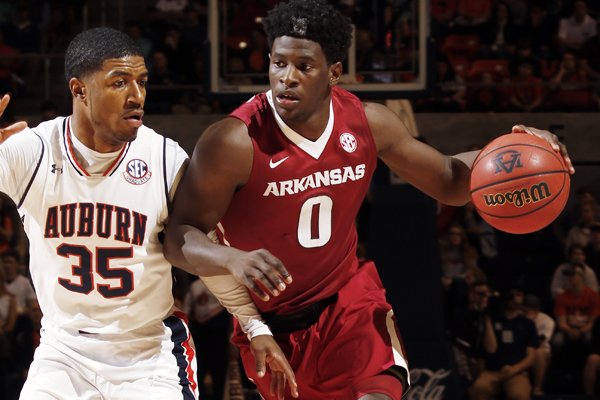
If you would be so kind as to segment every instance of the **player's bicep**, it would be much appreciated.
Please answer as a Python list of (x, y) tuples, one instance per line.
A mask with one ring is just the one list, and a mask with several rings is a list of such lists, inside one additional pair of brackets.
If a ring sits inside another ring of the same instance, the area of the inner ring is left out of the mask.
[(172, 219), (177, 223), (182, 223), (192, 225), (206, 232), (212, 230), (225, 212), (237, 188), (245, 183), (252, 165), (252, 144), (242, 123), (236, 120), (227, 119), (208, 128), (199, 140), (195, 148), (189, 164), (177, 191)]
[(413, 137), (399, 117), (385, 106), (373, 103), (366, 103), (365, 109), (371, 130), (377, 147), (378, 155), (385, 164), (395, 173), (421, 189), (427, 181), (435, 178), (439, 181), (440, 176), (448, 173), (448, 161), (446, 157), (435, 149), (425, 144)]

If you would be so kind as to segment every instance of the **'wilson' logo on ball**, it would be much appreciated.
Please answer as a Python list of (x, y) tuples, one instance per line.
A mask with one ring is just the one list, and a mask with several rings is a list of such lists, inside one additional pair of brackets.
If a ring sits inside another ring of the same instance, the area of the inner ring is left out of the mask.
[(507, 203), (514, 204), (515, 206), (520, 208), (526, 204), (539, 202), (551, 196), (549, 188), (546, 182), (540, 182), (539, 184), (535, 184), (530, 187), (503, 193), (489, 194), (483, 194), (483, 196), (486, 206), (494, 207), (497, 206), (501, 206)]
[(512, 150), (508, 150), (498, 154), (494, 159), (495, 173), (499, 173), (503, 171), (507, 173), (511, 173), (514, 168), (522, 168), (521, 159), (521, 155), (518, 151)]

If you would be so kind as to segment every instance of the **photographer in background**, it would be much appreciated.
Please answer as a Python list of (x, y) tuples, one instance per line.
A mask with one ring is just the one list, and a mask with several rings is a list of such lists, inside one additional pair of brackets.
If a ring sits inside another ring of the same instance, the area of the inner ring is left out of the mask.
[(534, 322), (538, 335), (540, 345), (535, 351), (535, 360), (533, 370), (533, 396), (541, 396), (544, 394), (543, 389), (543, 384), (547, 369), (550, 364), (551, 356), (551, 350), (550, 339), (552, 338), (556, 324), (553, 318), (540, 310), (541, 307), (539, 298), (534, 295), (529, 294), (524, 297), (523, 311), (525, 316)]
[(491, 314), (491, 320), (497, 344), (496, 352), (488, 352), (484, 354), (485, 367), (469, 390), (470, 400), (487, 400), (503, 393), (507, 399), (531, 399), (532, 385), (527, 371), (534, 365), (535, 357), (535, 349), (539, 347), (539, 340), (537, 331), (533, 322), (522, 314), (523, 298), (523, 291), (514, 289), (503, 294), (501, 299), (500, 312)]
[(465, 384), (470, 385), (476, 378), (482, 366), (480, 360), (484, 352), (491, 353), (496, 352), (497, 344), (488, 310), (488, 300), (493, 294), (485, 281), (478, 280), (471, 283), (468, 289), (468, 303), (466, 307), (457, 309), (452, 319), (452, 329), (453, 349), (459, 373)]

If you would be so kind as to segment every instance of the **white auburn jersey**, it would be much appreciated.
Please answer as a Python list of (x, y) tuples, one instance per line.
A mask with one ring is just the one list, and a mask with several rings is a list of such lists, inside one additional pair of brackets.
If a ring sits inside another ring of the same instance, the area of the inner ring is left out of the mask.
[(90, 176), (79, 164), (73, 155), (69, 118), (60, 117), (14, 135), (0, 146), (0, 190), (9, 195), (18, 206), (30, 244), (30, 272), (43, 314), (42, 325), (93, 333), (119, 334), (143, 328), (162, 329), (162, 320), (168, 316), (173, 302), (172, 291), (171, 264), (164, 258), (159, 236), (168, 213), (168, 193), (187, 155), (175, 142), (144, 126), (139, 128), (136, 140), (125, 145), (116, 160), (104, 173)]

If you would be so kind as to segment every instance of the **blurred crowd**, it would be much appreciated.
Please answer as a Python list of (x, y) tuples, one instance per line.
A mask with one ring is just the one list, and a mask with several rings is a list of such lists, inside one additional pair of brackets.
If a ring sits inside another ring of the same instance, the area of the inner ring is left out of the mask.
[(600, 274), (600, 219), (598, 199), (591, 188), (581, 187), (576, 191), (573, 203), (552, 226), (532, 234), (514, 236), (495, 230), (480, 217), (471, 204), (461, 207), (440, 207), (438, 222), (442, 279), (448, 336), (453, 343), (458, 369), (471, 399), (488, 399), (501, 392), (508, 398), (528, 398), (551, 393), (586, 395), (592, 398), (599, 395), (600, 353), (600, 300), (598, 281)]
[[(478, 112), (595, 111), (600, 107), (600, 37), (598, 33), (600, 2), (591, 0), (430, 0), (432, 53), (428, 62), (436, 64), (430, 95), (414, 100), (415, 112)], [(232, 106), (207, 97), (209, 54), (207, 44), (208, 0), (138, 0), (139, 13), (126, 15), (121, 28), (140, 44), (149, 67), (151, 88), (146, 108), (148, 113), (200, 113), (227, 112)], [(69, 41), (82, 27), (85, 2), (70, 0), (22, 0), (14, 2), (0, 2), (0, 91), (13, 93), (14, 97), (34, 95), (42, 82), (40, 54), (60, 57)], [(419, 34), (416, 28), (419, 1), (413, 0), (331, 0), (354, 22), (356, 45), (356, 75), (353, 80), (367, 83), (410, 82), (416, 78), (419, 51), (415, 45)], [(278, 0), (250, 0), (242, 2), (226, 1), (221, 3), (220, 82), (225, 87), (265, 83), (268, 64), (268, 43), (260, 25), (261, 19)]]

